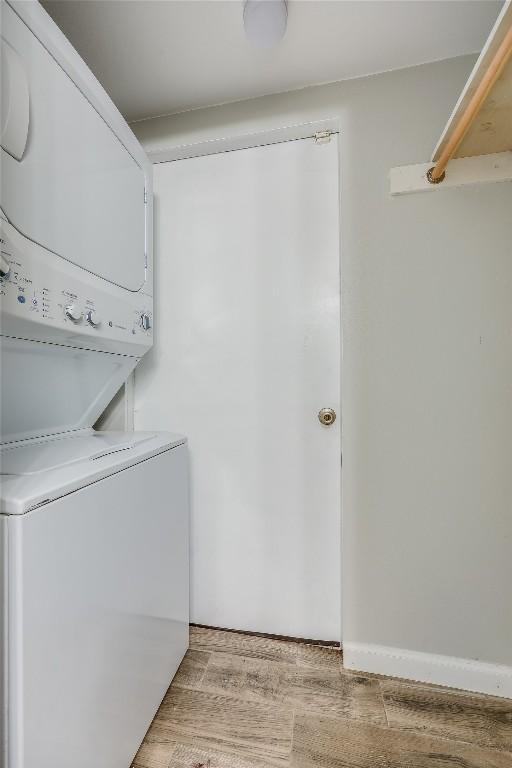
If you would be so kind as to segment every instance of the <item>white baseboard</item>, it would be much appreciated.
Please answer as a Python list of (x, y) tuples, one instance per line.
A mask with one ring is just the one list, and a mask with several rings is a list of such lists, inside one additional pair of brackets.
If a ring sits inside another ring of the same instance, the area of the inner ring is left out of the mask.
[(343, 653), (344, 665), (347, 669), (402, 678), (419, 682), (429, 683), (508, 698), (512, 698), (512, 667), (460, 658), (367, 644), (348, 642), (343, 642)]

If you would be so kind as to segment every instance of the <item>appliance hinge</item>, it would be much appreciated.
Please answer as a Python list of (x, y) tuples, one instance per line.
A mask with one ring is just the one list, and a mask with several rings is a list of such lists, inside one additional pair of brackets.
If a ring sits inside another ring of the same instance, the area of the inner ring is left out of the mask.
[[(145, 247), (144, 258), (145, 280), (147, 280), (148, 264), (148, 255)], [(148, 200), (147, 190), (144, 186), (144, 205), (147, 206)], [(146, 248), (147, 246), (147, 219), (146, 222), (146, 234), (145, 238), (146, 242)], [(147, 215), (147, 211), (145, 211), (145, 218)]]
[(331, 137), (335, 132), (330, 130), (326, 130), (324, 131), (319, 131), (314, 134), (315, 144), (325, 144), (330, 142)]

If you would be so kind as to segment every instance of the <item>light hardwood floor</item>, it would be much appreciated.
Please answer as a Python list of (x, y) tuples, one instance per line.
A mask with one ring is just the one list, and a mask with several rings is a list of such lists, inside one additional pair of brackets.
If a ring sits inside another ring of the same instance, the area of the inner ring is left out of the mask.
[(190, 648), (158, 711), (133, 764), (133, 768), (367, 768), (512, 768), (512, 701), (346, 671), (342, 668), (340, 652), (332, 649), (191, 627)]

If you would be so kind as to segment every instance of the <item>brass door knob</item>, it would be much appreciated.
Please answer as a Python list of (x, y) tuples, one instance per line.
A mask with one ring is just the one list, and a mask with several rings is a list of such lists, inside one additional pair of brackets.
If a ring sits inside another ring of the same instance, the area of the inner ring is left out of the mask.
[(320, 423), (326, 426), (331, 426), (335, 422), (336, 418), (336, 412), (331, 408), (322, 408), (318, 414), (318, 418)]

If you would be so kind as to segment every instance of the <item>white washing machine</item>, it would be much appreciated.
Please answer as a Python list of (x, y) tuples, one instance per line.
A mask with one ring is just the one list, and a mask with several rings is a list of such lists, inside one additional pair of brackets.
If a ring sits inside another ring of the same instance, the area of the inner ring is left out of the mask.
[(188, 646), (188, 517), (187, 450), (184, 438), (172, 434), (87, 432), (81, 434), (40, 439), (1, 449), (2, 483), (0, 518), (0, 551), (4, 557), (2, 570), (4, 663), (7, 708), (3, 720), (6, 740), (3, 766), (19, 768), (128, 768)]
[(0, 182), (0, 643), (0, 766), (9, 768), (128, 768), (188, 645), (188, 506), (187, 451), (185, 438), (162, 433), (94, 432), (93, 425), (153, 342), (152, 167), (133, 134), (95, 78), (41, 6), (35, 1), (0, 0), (1, 59)]

